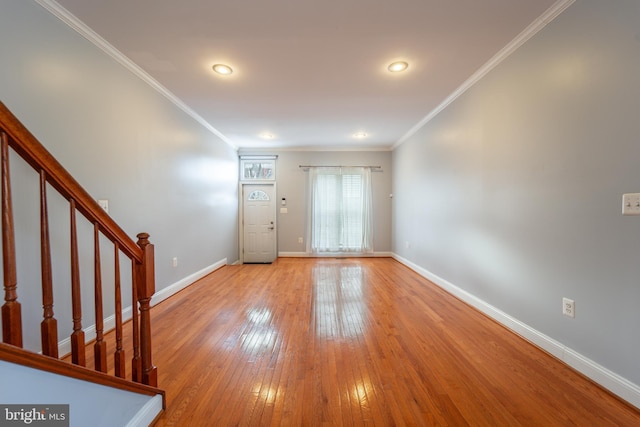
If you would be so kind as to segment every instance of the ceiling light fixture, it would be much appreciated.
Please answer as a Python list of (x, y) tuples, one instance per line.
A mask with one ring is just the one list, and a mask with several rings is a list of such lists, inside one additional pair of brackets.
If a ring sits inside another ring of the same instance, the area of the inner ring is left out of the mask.
[(362, 139), (367, 137), (368, 136), (367, 133), (363, 132), (358, 132), (354, 134), (353, 133), (353, 137), (357, 139)]
[(261, 134), (260, 135), (261, 138), (271, 140), (275, 138), (275, 136), (273, 134), (266, 132)]
[(232, 74), (233, 71), (231, 67), (227, 65), (223, 64), (216, 64), (211, 68), (217, 73), (223, 75), (228, 75)]
[(397, 61), (392, 63), (388, 66), (388, 70), (391, 72), (400, 72), (405, 71), (408, 67), (408, 63), (403, 61)]

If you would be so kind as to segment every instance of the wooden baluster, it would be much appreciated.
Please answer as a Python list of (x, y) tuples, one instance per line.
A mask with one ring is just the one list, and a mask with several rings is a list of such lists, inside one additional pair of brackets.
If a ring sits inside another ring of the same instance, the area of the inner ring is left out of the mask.
[(1, 143), (1, 163), (2, 197), (2, 237), (3, 267), (5, 302), (2, 308), (2, 326), (3, 342), (15, 346), (22, 347), (21, 305), (17, 300), (17, 281), (14, 228), (9, 167), (8, 137), (3, 131), (0, 135)]
[(96, 340), (94, 346), (94, 363), (96, 371), (107, 372), (107, 352), (106, 343), (104, 340), (104, 326), (102, 286), (101, 271), (100, 242), (100, 229), (98, 223), (94, 223), (94, 279), (95, 293), (94, 297), (95, 309)]
[(41, 223), (41, 266), (42, 288), (43, 320), (41, 323), (41, 333), (42, 353), (45, 355), (58, 358), (58, 348), (57, 321), (54, 317), (53, 304), (53, 293), (52, 272), (49, 229), (46, 187), (47, 183), (45, 170), (40, 170), (40, 201)]
[(133, 346), (132, 371), (132, 380), (141, 383), (142, 381), (142, 364), (140, 354), (139, 322), (139, 314), (137, 290), (138, 284), (138, 278), (135, 259), (132, 259), (132, 324), (133, 332), (132, 336)]
[(137, 290), (140, 309), (140, 347), (142, 362), (142, 383), (157, 387), (157, 368), (153, 365), (152, 358), (150, 311), (150, 300), (155, 291), (154, 264), (154, 246), (148, 241), (149, 233), (141, 233), (137, 235), (138, 239), (137, 244), (143, 250), (142, 262), (136, 265), (136, 275), (138, 278), (138, 286)]
[(76, 216), (76, 205), (74, 199), (70, 199), (71, 244), (71, 280), (72, 302), (73, 332), (71, 336), (72, 363), (82, 366), (86, 366), (85, 351), (85, 340), (81, 322), (82, 318), (81, 297), (78, 248), (77, 239)]
[(125, 353), (122, 344), (122, 333), (122, 310), (121, 287), (119, 249), (119, 245), (116, 241), (114, 245), (115, 285), (115, 324), (116, 346), (116, 350), (114, 354), (114, 371), (116, 376), (122, 378), (126, 378)]

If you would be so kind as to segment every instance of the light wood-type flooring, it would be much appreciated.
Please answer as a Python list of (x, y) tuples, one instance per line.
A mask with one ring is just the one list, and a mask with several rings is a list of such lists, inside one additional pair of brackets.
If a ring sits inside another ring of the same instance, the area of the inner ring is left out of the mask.
[(274, 264), (225, 266), (152, 309), (154, 362), (158, 369), (159, 386), (167, 391), (167, 410), (158, 421), (157, 426), (404, 426), (640, 426), (640, 413), (558, 361), (391, 258), (280, 258)]

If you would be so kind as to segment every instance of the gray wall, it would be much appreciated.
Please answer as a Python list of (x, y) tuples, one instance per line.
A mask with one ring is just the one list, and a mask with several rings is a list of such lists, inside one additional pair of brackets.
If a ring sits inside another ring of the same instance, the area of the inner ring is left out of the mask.
[[(638, 327), (640, 322), (640, 218), (621, 216), (621, 194), (640, 191), (640, 119), (640, 8), (637, 1), (579, 0), (435, 118), (393, 153), (393, 249), (398, 255), (470, 293), (634, 383), (640, 384)], [(565, 318), (561, 312), (562, 297), (575, 299), (576, 319)]]
[[(639, 385), (637, 324), (640, 325), (640, 289), (640, 219), (620, 216), (621, 193), (640, 191), (639, 156), (640, 112), (640, 12), (636, 1), (578, 0), (575, 4), (394, 152), (270, 152), (278, 155), (278, 198), (287, 197), (289, 213), (279, 215), (279, 251), (302, 252), (297, 236), (304, 236), (305, 175), (298, 164), (381, 164), (383, 173), (373, 173), (376, 220), (375, 251), (390, 250), (461, 288)], [(226, 257), (232, 263), (237, 257), (237, 153), (152, 89), (32, 1), (0, 0), (0, 67), (0, 98), (95, 198), (108, 198), (112, 215), (130, 235), (147, 230), (156, 246), (156, 274), (158, 290)], [(18, 244), (20, 295), (35, 294), (34, 303), (24, 304), (25, 327), (36, 328), (42, 312), (36, 293), (28, 284), (39, 284), (37, 244), (37, 183), (27, 168), (14, 162), (11, 169), (20, 186), (13, 199), (19, 213), (17, 227), (30, 244)], [(52, 196), (51, 209), (58, 220), (52, 231), (56, 251), (55, 282), (67, 284), (68, 221), (65, 204)], [(576, 300), (576, 319), (561, 315), (561, 297)], [(68, 290), (56, 290), (56, 313), (68, 311)], [(92, 270), (82, 270), (85, 296), (91, 296)], [(81, 239), (82, 257), (92, 258), (90, 238)], [(27, 347), (39, 347), (38, 336), (28, 338)], [(70, 329), (69, 319), (60, 319), (61, 329)], [(87, 224), (81, 225), (82, 236), (91, 236)], [(173, 256), (179, 257), (179, 267), (170, 267)], [(90, 302), (84, 316), (92, 319)]]
[[(382, 171), (372, 172), (374, 223), (374, 252), (391, 252), (391, 200), (389, 196), (391, 192), (391, 151), (302, 151), (271, 150), (267, 151), (251, 150), (241, 150), (239, 154), (267, 154), (278, 155), (277, 164), (277, 196), (278, 204), (284, 196), (287, 201), (287, 214), (278, 213), (278, 253), (304, 253), (306, 249), (306, 190), (308, 173), (299, 168), (299, 165), (361, 165), (382, 166)], [(298, 237), (303, 237), (303, 243), (298, 243)]]
[[(237, 153), (156, 91), (33, 1), (0, 0), (0, 69), (0, 99), (95, 198), (109, 200), (111, 215), (131, 237), (142, 231), (149, 232), (156, 249), (156, 289), (160, 290), (200, 270), (224, 259), (231, 263), (237, 259)], [(29, 289), (29, 284), (39, 286), (38, 205), (37, 180), (28, 169), (14, 161), (12, 172), (17, 187), (14, 191), (18, 231), (27, 237), (28, 243), (18, 243), (19, 291), (23, 305), (25, 328), (36, 331), (28, 336), (26, 346), (39, 348), (38, 324), (42, 315), (39, 291)], [(52, 230), (56, 292), (55, 311), (59, 317), (60, 339), (70, 330), (70, 321), (62, 313), (69, 312), (68, 209), (66, 203), (51, 196)], [(84, 326), (93, 324), (93, 269), (91, 265), (81, 271), (85, 303)], [(80, 224), (82, 257), (90, 263), (94, 254), (89, 224)], [(113, 247), (105, 243), (102, 255), (108, 260), (112, 255)], [(105, 280), (110, 279), (112, 265), (103, 269)], [(172, 257), (178, 257), (178, 267), (172, 268)]]

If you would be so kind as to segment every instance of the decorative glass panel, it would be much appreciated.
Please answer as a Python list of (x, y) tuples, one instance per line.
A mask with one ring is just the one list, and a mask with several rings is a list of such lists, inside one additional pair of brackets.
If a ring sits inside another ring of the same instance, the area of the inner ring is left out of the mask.
[(247, 199), (248, 200), (270, 200), (268, 194), (261, 190), (253, 190), (249, 195)]
[(273, 160), (243, 160), (241, 164), (241, 178), (244, 180), (275, 180), (275, 165)]

